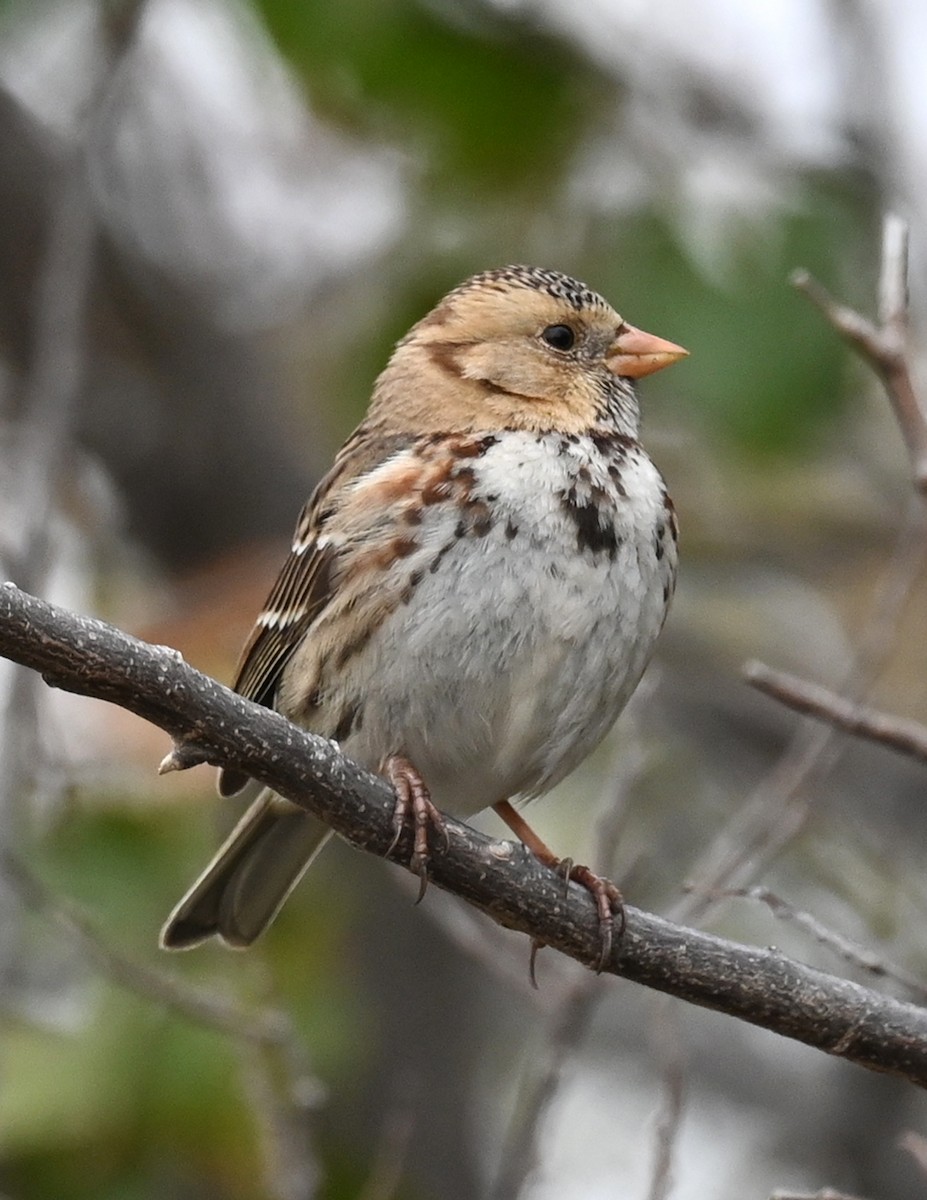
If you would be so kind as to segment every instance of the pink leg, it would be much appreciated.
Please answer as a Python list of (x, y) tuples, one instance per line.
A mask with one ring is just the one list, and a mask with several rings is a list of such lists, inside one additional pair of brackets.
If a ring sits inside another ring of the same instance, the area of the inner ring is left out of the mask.
[[(596, 874), (588, 866), (574, 865), (571, 859), (560, 859), (541, 839), (506, 799), (492, 806), (498, 815), (541, 862), (564, 875), (565, 879), (575, 881), (590, 892), (596, 905), (600, 935), (600, 954), (595, 968), (600, 974), (609, 961), (615, 933), (615, 916), (618, 920), (617, 935), (619, 940), (625, 931), (626, 919), (623, 898), (619, 889), (609, 880)], [(532, 979), (535, 955), (538, 945), (532, 944)]]

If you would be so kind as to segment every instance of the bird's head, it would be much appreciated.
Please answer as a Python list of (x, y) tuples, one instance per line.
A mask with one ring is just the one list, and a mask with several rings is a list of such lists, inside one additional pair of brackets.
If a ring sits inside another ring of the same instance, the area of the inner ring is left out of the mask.
[(512, 266), (479, 274), (455, 288), (401, 340), (376, 386), (371, 414), (390, 426), (421, 431), (520, 429), (574, 433), (610, 425), (633, 435), (637, 429), (637, 406), (631, 381), (669, 365), (687, 354), (681, 347), (630, 326), (602, 297), (574, 279), (555, 271)]

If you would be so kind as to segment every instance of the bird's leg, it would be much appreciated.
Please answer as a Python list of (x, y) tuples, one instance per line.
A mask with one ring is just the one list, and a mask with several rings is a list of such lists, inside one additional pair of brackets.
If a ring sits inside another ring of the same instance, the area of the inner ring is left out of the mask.
[(434, 829), (442, 836), (445, 850), (449, 843), (445, 821), (431, 800), (428, 789), (420, 773), (408, 759), (399, 755), (392, 755), (383, 760), (380, 770), (392, 787), (397, 797), (392, 819), (393, 838), (386, 855), (392, 854), (401, 836), (407, 819), (411, 813), (414, 835), (413, 851), (409, 864), (409, 869), (419, 876), (420, 888), (416, 904), (423, 898), (428, 882), (427, 866), (430, 857), (429, 838), (429, 829)]
[[(589, 867), (574, 864), (571, 859), (561, 859), (547, 846), (507, 799), (493, 805), (495, 811), (515, 834), (541, 862), (563, 875), (565, 881), (574, 881), (589, 891), (595, 902), (598, 916), (600, 939), (600, 954), (595, 968), (600, 974), (610, 958), (615, 930), (615, 918), (618, 918), (617, 936), (619, 940), (625, 931), (626, 919), (623, 897), (614, 883), (592, 871)], [(532, 943), (532, 972), (538, 944)]]

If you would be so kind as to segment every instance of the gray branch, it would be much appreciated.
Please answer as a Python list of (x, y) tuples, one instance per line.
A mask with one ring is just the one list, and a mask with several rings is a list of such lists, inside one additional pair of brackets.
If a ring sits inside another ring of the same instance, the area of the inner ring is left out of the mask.
[[(0, 588), (0, 654), (42, 673), (49, 685), (116, 704), (163, 728), (175, 741), (174, 766), (203, 762), (238, 768), (329, 823), (340, 835), (357, 847), (382, 856), (390, 848), (393, 795), (384, 782), (346, 759), (334, 744), (298, 729), (276, 713), (248, 701), (186, 664), (176, 651), (147, 644), (97, 620), (72, 614), (4, 584)], [(606, 971), (746, 1021), (856, 1063), (927, 1086), (927, 1011), (793, 961), (773, 949), (752, 948), (680, 926), (628, 907), (626, 933), (613, 952)], [(493, 840), (448, 817), (449, 847), (433, 856), (430, 871), (434, 884), (468, 901), (503, 926), (523, 932), (588, 966), (597, 962), (599, 947), (596, 915), (589, 894), (542, 866), (523, 846)], [(412, 846), (406, 836), (391, 855), (398, 862), (407, 862)]]
[(879, 322), (874, 323), (855, 310), (836, 301), (821, 284), (802, 268), (792, 273), (792, 284), (807, 296), (824, 315), (832, 326), (869, 364), (881, 378), (908, 450), (914, 486), (923, 499), (927, 500), (927, 415), (914, 386), (908, 355), (908, 226), (899, 216), (890, 214), (884, 219), (879, 290)]
[(858, 737), (880, 743), (927, 765), (927, 726), (919, 722), (887, 714), (869, 706), (856, 703), (833, 691), (786, 672), (779, 671), (756, 660), (750, 660), (744, 665), (743, 674), (749, 684), (795, 711), (815, 718)]

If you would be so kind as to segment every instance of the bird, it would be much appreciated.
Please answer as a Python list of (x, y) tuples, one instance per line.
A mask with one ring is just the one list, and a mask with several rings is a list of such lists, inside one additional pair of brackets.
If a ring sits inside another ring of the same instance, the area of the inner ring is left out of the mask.
[[(629, 325), (599, 293), (558, 270), (516, 265), (480, 272), (454, 288), (399, 341), (373, 388), (367, 415), (344, 444), (301, 512), (287, 558), (243, 649), (234, 690), (339, 745), (348, 757), (385, 777), (395, 790), (394, 846), (409, 819), (416, 831), (410, 865), (425, 883), (435, 836), (447, 836), (441, 812), (465, 819), (491, 806), (539, 859), (589, 889), (596, 902), (605, 961), (622, 895), (612, 882), (553, 854), (513, 805), (547, 793), (589, 755), (611, 728), (637, 685), (666, 618), (677, 568), (677, 520), (664, 480), (639, 441), (640, 412), (634, 382), (687, 356), (683, 347)], [(159, 937), (164, 949), (187, 949), (215, 936), (231, 948), (247, 948), (266, 929), (332, 832), (316, 818), (265, 788), (170, 915)], [(219, 794), (234, 795), (248, 784), (247, 776), (228, 766), (219, 772)]]

